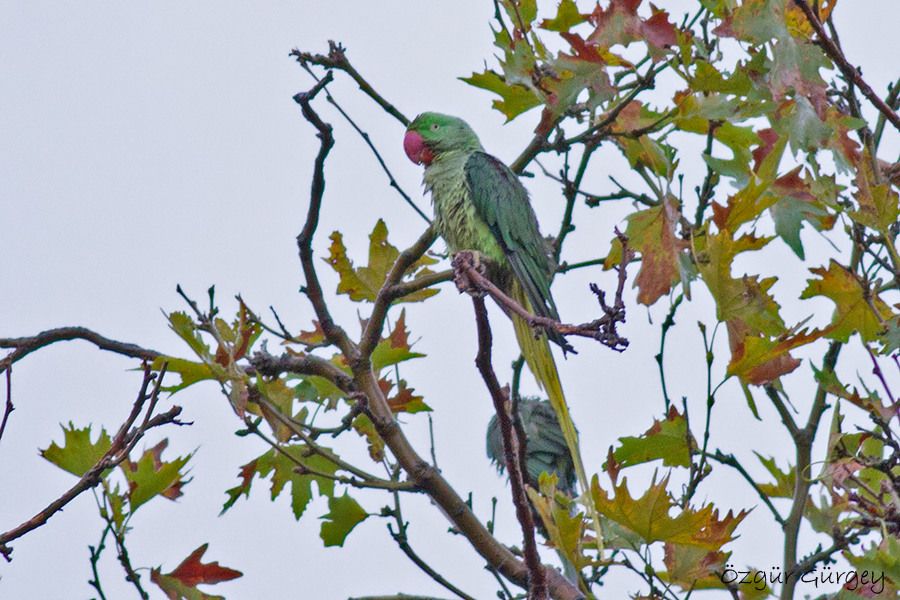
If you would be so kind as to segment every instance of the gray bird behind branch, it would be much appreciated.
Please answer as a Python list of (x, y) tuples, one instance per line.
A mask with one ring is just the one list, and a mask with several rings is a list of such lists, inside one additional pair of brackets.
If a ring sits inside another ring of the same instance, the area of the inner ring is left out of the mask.
[[(573, 496), (575, 492), (576, 473), (567, 445), (555, 413), (549, 402), (535, 397), (522, 397), (518, 403), (518, 411), (526, 435), (525, 470), (526, 483), (534, 488), (538, 488), (538, 479), (541, 473), (556, 474), (558, 479), (558, 489), (568, 495)], [(496, 414), (488, 423), (486, 445), (487, 456), (502, 474), (506, 467), (502, 436)]]

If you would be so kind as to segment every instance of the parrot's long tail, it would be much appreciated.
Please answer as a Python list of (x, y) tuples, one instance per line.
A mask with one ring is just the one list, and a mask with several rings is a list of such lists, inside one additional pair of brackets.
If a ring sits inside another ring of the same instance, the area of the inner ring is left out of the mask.
[[(550, 403), (556, 415), (575, 467), (576, 474), (584, 503), (592, 517), (598, 545), (598, 550), (602, 555), (603, 539), (598, 513), (595, 508), (591, 491), (579, 449), (578, 435), (573, 423), (564, 394), (556, 365), (547, 336), (543, 334), (537, 334), (527, 321), (515, 314), (511, 314), (516, 337), (525, 361), (538, 383), (548, 395)], [(517, 280), (511, 286), (511, 297), (531, 312), (533, 310), (525, 292)]]

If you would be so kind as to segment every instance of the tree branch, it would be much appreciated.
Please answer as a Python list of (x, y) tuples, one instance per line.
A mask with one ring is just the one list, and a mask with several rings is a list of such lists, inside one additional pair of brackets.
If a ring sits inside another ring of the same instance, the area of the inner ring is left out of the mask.
[[(410, 480), (427, 493), (458, 530), (490, 565), (512, 582), (523, 587), (528, 587), (528, 569), (512, 552), (492, 535), (441, 473), (416, 453), (396, 421), (384, 395), (370, 366), (364, 369), (357, 364), (354, 369), (355, 379), (361, 392), (365, 394), (369, 403), (370, 417), (378, 432)], [(584, 596), (577, 588), (557, 571), (548, 567), (544, 569), (550, 594), (554, 600), (583, 600)]]
[(512, 419), (508, 388), (501, 388), (491, 363), (492, 335), (483, 296), (472, 296), (475, 311), (478, 336), (478, 350), (475, 361), (477, 367), (490, 393), (498, 419), (503, 440), (504, 456), (512, 491), (512, 498), (523, 535), (523, 547), (526, 565), (528, 569), (528, 596), (530, 600), (545, 600), (548, 596), (547, 583), (536, 545), (534, 523), (525, 488), (525, 480), (523, 474), (522, 453), (517, 432)]
[[(806, 425), (801, 429), (794, 428), (792, 435), (796, 449), (796, 476), (791, 508), (783, 527), (785, 532), (783, 569), (785, 573), (793, 572), (797, 565), (797, 548), (799, 540), (799, 532), (812, 481), (808, 474), (812, 464), (811, 457), (812, 444), (822, 415), (826, 409), (826, 399), (827, 393), (824, 383), (819, 383)], [(843, 344), (838, 341), (832, 341), (824, 357), (822, 372), (833, 371)], [(792, 600), (797, 581), (797, 578), (787, 578), (781, 592), (781, 600)]]
[(822, 49), (836, 64), (845, 77), (860, 89), (862, 93), (886, 118), (896, 128), (900, 131), (900, 118), (872, 89), (863, 79), (858, 68), (852, 66), (841, 50), (827, 34), (820, 20), (806, 0), (793, 0), (794, 4), (801, 9), (810, 23), (817, 35), (819, 44)]
[(135, 358), (139, 358), (146, 361), (151, 361), (161, 355), (159, 352), (133, 344), (112, 340), (84, 327), (63, 327), (44, 331), (33, 336), (16, 338), (0, 338), (0, 348), (13, 348), (14, 350), (0, 361), (0, 374), (13, 364), (33, 352), (56, 342), (80, 339), (93, 343), (100, 349)]
[[(616, 332), (616, 324), (625, 322), (625, 308), (622, 296), (626, 279), (626, 267), (634, 253), (627, 247), (627, 238), (619, 234), (623, 244), (622, 260), (618, 268), (618, 283), (613, 306), (607, 306), (604, 294), (595, 284), (591, 284), (591, 290), (597, 297), (604, 315), (596, 320), (578, 325), (565, 324), (550, 318), (536, 315), (530, 312), (502, 291), (481, 272), (473, 254), (467, 251), (459, 252), (454, 256), (453, 265), (456, 275), (456, 283), (459, 290), (465, 292), (487, 293), (502, 307), (514, 313), (527, 321), (532, 328), (554, 330), (565, 336), (576, 336), (594, 339), (618, 352), (624, 351), (630, 342)], [(574, 348), (568, 344), (564, 350), (574, 352)]]
[(384, 110), (406, 127), (411, 121), (379, 94), (360, 74), (349, 61), (346, 56), (346, 49), (339, 43), (329, 40), (329, 52), (327, 56), (305, 52), (295, 49), (290, 52), (290, 56), (295, 57), (299, 62), (318, 65), (330, 70), (334, 69), (343, 71), (355, 81), (361, 90), (379, 105)]
[[(368, 133), (361, 129), (357, 124), (341, 106), (330, 92), (327, 86), (324, 91), (327, 101), (334, 106), (343, 117), (360, 136), (374, 155), (381, 168), (387, 176), (389, 180), (389, 186), (395, 189), (405, 202), (424, 220), (430, 225), (431, 221), (402, 188), (396, 180), (384, 160), (380, 153), (372, 141)], [(298, 60), (302, 68), (314, 79), (318, 82), (320, 80), (305, 61)]]
[(324, 164), (334, 143), (331, 126), (323, 121), (311, 106), (311, 101), (332, 79), (330, 71), (309, 92), (295, 94), (294, 99), (300, 106), (304, 118), (318, 130), (317, 136), (320, 140), (320, 148), (315, 160), (307, 216), (304, 226), (297, 238), (297, 245), (306, 283), (304, 291), (312, 304), (326, 338), (348, 356), (356, 353), (355, 346), (341, 327), (336, 324), (330, 315), (316, 271), (313, 260), (312, 241), (317, 227), (325, 189)]
[(403, 251), (398, 257), (392, 266), (374, 301), (373, 309), (359, 343), (359, 353), (361, 357), (367, 359), (379, 341), (388, 309), (397, 297), (393, 288), (400, 282), (406, 272), (427, 250), (435, 241), (437, 234), (433, 227), (429, 227), (412, 246)]

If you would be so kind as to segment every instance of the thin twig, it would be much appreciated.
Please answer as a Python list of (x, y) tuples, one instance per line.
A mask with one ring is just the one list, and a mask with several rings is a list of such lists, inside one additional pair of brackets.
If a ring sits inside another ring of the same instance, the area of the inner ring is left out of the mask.
[(770, 399), (786, 428), (792, 437), (798, 436), (799, 429), (790, 412), (786, 405), (782, 400), (777, 389), (771, 385), (766, 385), (764, 388), (766, 394)]
[(11, 365), (6, 370), (6, 399), (4, 413), (2, 418), (2, 422), (0, 422), (0, 440), (2, 440), (7, 424), (10, 415), (15, 408), (12, 402), (12, 388), (11, 377), (12, 369)]
[(124, 532), (120, 532), (113, 529), (112, 533), (116, 544), (117, 554), (117, 558), (126, 574), (125, 579), (134, 586), (139, 596), (144, 600), (149, 600), (150, 596), (143, 587), (140, 581), (140, 576), (132, 565), (128, 550), (125, 544), (124, 536)]
[(361, 90), (392, 116), (405, 126), (409, 125), (410, 120), (385, 99), (363, 78), (346, 57), (346, 49), (339, 43), (329, 40), (329, 52), (327, 56), (305, 52), (295, 49), (289, 54), (299, 61), (318, 65), (328, 69), (336, 69), (344, 72), (355, 81)]
[(675, 324), (674, 318), (677, 310), (684, 298), (684, 294), (680, 294), (672, 304), (661, 326), (661, 334), (659, 352), (654, 356), (657, 363), (660, 377), (662, 391), (664, 400), (665, 410), (668, 413), (671, 402), (668, 394), (664, 366), (664, 356), (666, 339), (669, 331)]
[[(115, 467), (128, 458), (130, 451), (145, 432), (152, 428), (171, 423), (179, 423), (176, 419), (182, 409), (177, 406), (150, 419), (150, 414), (160, 390), (160, 384), (165, 371), (165, 365), (157, 377), (145, 366), (143, 383), (137, 398), (127, 419), (120, 427), (112, 441), (111, 446), (95, 464), (83, 474), (77, 483), (42, 510), (26, 521), (0, 535), (0, 552), (7, 561), (11, 560), (12, 549), (7, 546), (8, 542), (12, 541), (45, 524), (52, 516), (85, 491), (96, 486), (102, 481), (104, 472), (108, 469)], [(147, 400), (150, 400), (150, 407), (142, 424), (138, 428), (131, 429)], [(152, 392), (148, 393), (149, 385), (156, 379), (156, 383)]]
[(394, 509), (386, 508), (395, 521), (397, 530), (395, 531), (389, 522), (387, 526), (389, 533), (400, 549), (410, 560), (433, 580), (462, 600), (475, 600), (472, 596), (468, 595), (446, 579), (417, 554), (410, 544), (407, 533), (408, 523), (403, 518), (399, 492), (393, 491)]
[(768, 496), (761, 490), (756, 482), (739, 461), (731, 454), (726, 454), (719, 450), (714, 453), (707, 453), (707, 457), (720, 463), (731, 467), (737, 471), (754, 490), (773, 515), (773, 517), (780, 526), (784, 527), (785, 523), (784, 519), (772, 503)]
[[(361, 129), (357, 124), (342, 107), (338, 103), (327, 87), (324, 91), (327, 101), (332, 104), (351, 126), (360, 136), (372, 152), (380, 166), (387, 176), (389, 180), (389, 186), (395, 189), (405, 202), (424, 220), (430, 225), (431, 221), (402, 188), (396, 180), (379, 152), (372, 141), (368, 133)], [(299, 61), (301, 66), (317, 83), (320, 79), (312, 70), (307, 63), (303, 61)]]
[(107, 523), (102, 533), (98, 544), (96, 547), (89, 545), (90, 560), (92, 575), (92, 579), (88, 580), (89, 585), (97, 591), (98, 596), (98, 600), (107, 600), (101, 585), (98, 568), (98, 562), (102, 553), (105, 548), (105, 541), (107, 536), (111, 530), (111, 525)]

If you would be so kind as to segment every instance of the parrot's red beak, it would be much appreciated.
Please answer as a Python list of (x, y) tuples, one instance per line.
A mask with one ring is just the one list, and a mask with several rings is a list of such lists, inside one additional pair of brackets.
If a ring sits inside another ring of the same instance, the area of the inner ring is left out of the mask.
[(417, 164), (422, 164), (429, 165), (434, 157), (432, 150), (426, 145), (423, 137), (418, 132), (412, 131), (408, 131), (405, 135), (403, 144), (405, 152), (411, 161)]

